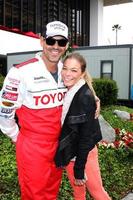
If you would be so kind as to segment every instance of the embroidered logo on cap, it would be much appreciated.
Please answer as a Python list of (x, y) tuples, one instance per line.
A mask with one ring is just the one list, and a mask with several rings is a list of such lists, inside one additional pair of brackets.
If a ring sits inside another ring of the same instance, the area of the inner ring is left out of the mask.
[(68, 27), (63, 23), (59, 21), (53, 21), (55, 22), (51, 22), (47, 24), (46, 29), (46, 38), (51, 37), (58, 35), (65, 37), (67, 40), (68, 38)]

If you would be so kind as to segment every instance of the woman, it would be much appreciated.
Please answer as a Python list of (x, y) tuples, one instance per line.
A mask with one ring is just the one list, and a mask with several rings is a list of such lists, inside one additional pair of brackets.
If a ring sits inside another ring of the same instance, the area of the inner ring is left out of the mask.
[(98, 154), (96, 145), (102, 138), (99, 124), (98, 119), (95, 119), (96, 101), (96, 96), (91, 83), (91, 77), (87, 75), (86, 70), (86, 63), (84, 59), (80, 54), (76, 53), (68, 54), (63, 63), (62, 76), (63, 81), (68, 90), (65, 97), (64, 102), (62, 116), (62, 130), (61, 134), (58, 148), (56, 153), (55, 160), (57, 167), (65, 167), (72, 187), (74, 191), (74, 200), (85, 200), (86, 191), (85, 188), (87, 188), (95, 200), (109, 200), (110, 198), (103, 188), (100, 173), (98, 161)]

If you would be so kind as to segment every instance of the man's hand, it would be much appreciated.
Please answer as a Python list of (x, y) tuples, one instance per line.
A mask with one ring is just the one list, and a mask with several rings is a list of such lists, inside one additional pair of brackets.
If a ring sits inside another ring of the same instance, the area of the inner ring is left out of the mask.
[(96, 105), (95, 118), (96, 120), (99, 116), (100, 114), (100, 100), (97, 96), (95, 97)]

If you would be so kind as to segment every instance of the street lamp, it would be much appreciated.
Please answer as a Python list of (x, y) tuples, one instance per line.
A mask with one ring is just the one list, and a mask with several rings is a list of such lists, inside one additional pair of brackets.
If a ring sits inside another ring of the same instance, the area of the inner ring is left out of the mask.
[(117, 44), (118, 34), (118, 30), (121, 30), (121, 26), (118, 24), (116, 24), (112, 26), (112, 30), (115, 31), (116, 31), (116, 46)]

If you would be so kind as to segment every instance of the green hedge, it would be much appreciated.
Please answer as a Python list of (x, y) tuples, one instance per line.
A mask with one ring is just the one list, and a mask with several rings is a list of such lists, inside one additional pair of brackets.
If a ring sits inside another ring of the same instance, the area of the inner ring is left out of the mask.
[(104, 104), (104, 106), (107, 105), (111, 105), (116, 104), (117, 100), (118, 90), (116, 82), (114, 80), (106, 79), (94, 79), (93, 85), (97, 95), (100, 98), (101, 102), (102, 107)]
[(3, 83), (5, 77), (0, 74), (0, 90), (1, 90)]
[(101, 171), (103, 183), (106, 190), (109, 193), (113, 200), (119, 200), (123, 198), (128, 192), (132, 191), (133, 187), (133, 177), (132, 173), (133, 167), (133, 150), (129, 148), (117, 148), (119, 149), (113, 148), (100, 147), (99, 150), (99, 160)]
[(11, 143), (10, 139), (5, 136), (1, 133), (0, 134), (0, 200), (19, 200), (19, 190), (17, 176), (16, 164), (15, 157), (15, 145), (12, 143)]

